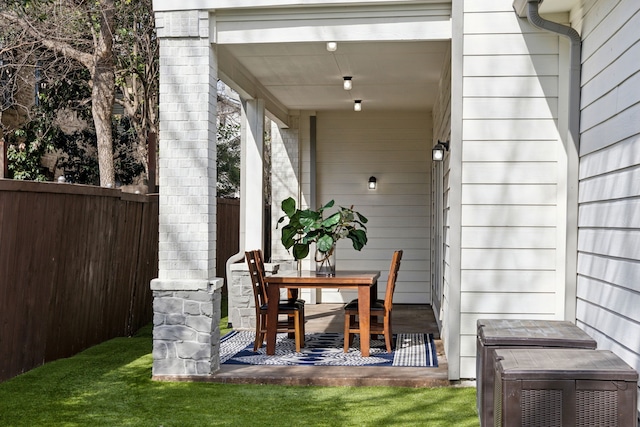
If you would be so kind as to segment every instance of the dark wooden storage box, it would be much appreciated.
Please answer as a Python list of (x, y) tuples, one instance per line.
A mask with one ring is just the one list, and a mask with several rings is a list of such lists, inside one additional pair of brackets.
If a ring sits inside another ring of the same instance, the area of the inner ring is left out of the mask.
[(560, 427), (637, 427), (637, 387), (638, 373), (613, 353), (607, 350), (567, 349), (503, 349), (495, 351), (494, 426), (525, 427), (537, 426)]
[(477, 323), (477, 348), (476, 361), (477, 407), (481, 425), (483, 427), (493, 426), (494, 395), (494, 375), (495, 365), (493, 355), (494, 350), (508, 348), (554, 348), (552, 347), (595, 349), (597, 344), (589, 335), (572, 323), (567, 321), (528, 320), (504, 319), (479, 319)]

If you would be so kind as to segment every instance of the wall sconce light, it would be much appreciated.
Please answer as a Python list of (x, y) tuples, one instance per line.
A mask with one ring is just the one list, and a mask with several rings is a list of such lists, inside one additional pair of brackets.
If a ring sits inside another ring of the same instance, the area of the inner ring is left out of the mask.
[(376, 177), (372, 176), (371, 176), (368, 181), (368, 189), (373, 190), (375, 190), (377, 186), (377, 182)]
[(360, 100), (355, 100), (354, 103), (354, 111), (361, 111), (362, 109), (362, 101)]
[(326, 47), (327, 51), (332, 52), (336, 51), (337, 49), (337, 43), (335, 42), (327, 42)]
[(438, 142), (434, 147), (432, 150), (432, 160), (435, 161), (443, 161), (445, 155), (445, 151), (449, 151), (450, 142), (448, 141), (444, 142), (438, 141)]
[(343, 83), (343, 86), (344, 90), (351, 90), (352, 88), (352, 77), (350, 76), (346, 76), (342, 78), (344, 79)]

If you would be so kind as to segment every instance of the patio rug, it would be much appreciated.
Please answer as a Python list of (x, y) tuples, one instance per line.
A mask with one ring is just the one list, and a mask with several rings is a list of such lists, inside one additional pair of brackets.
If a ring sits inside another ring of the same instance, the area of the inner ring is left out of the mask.
[(370, 357), (362, 357), (359, 348), (359, 340), (357, 334), (354, 340), (353, 347), (349, 349), (348, 353), (343, 353), (343, 333), (314, 333), (305, 335), (305, 346), (300, 353), (295, 352), (295, 339), (288, 338), (286, 333), (278, 333), (276, 344), (276, 355), (266, 356), (266, 348), (264, 344), (257, 352), (253, 352), (253, 343), (255, 336), (254, 331), (233, 331), (221, 338), (220, 359), (221, 364), (260, 365), (356, 366), (438, 367), (435, 345), (432, 334), (393, 334), (396, 341), (395, 351), (387, 354), (383, 339), (377, 339), (371, 340), (370, 349)]

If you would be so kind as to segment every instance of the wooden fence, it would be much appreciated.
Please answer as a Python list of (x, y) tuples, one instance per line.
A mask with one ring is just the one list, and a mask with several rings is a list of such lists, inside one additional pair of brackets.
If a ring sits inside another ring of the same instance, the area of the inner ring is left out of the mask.
[(158, 196), (128, 194), (114, 189), (77, 185), (0, 180), (0, 382), (51, 360), (70, 356), (88, 347), (117, 336), (127, 336), (152, 320), (152, 303), (149, 282), (158, 274)]
[[(118, 336), (128, 336), (152, 320), (152, 297), (149, 284), (158, 274), (158, 195), (136, 195), (116, 190), (90, 186), (6, 180), (0, 179), (0, 382), (52, 360), (73, 355), (93, 345)], [(217, 199), (217, 276), (224, 277), (226, 260), (239, 250), (239, 199)]]

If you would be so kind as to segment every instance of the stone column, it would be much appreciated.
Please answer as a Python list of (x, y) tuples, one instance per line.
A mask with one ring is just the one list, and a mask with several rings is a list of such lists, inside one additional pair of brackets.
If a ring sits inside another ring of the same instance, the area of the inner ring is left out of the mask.
[(223, 279), (217, 279), (211, 283), (204, 281), (183, 282), (180, 286), (174, 281), (164, 281), (155, 278), (151, 283), (153, 293), (154, 323), (153, 340), (153, 363), (152, 374), (155, 379), (190, 376), (209, 375), (219, 369), (220, 321), (220, 307)]
[(216, 252), (216, 155), (217, 57), (209, 39), (210, 20), (208, 11), (194, 11), (156, 12), (156, 24), (160, 47), (159, 216), (159, 277), (152, 282), (154, 293), (154, 376), (204, 375), (215, 372), (218, 368), (219, 331), (216, 319), (220, 319), (219, 288), (222, 284), (215, 278)]
[[(234, 329), (239, 330), (255, 330), (256, 321), (255, 316), (255, 307), (252, 284), (246, 262), (231, 265), (231, 275), (228, 279), (230, 283), (228, 287), (229, 291), (228, 297), (230, 302), (228, 318)], [(278, 272), (279, 268), (279, 264), (265, 263), (265, 275), (274, 274)], [(283, 291), (284, 296), (287, 291)]]

